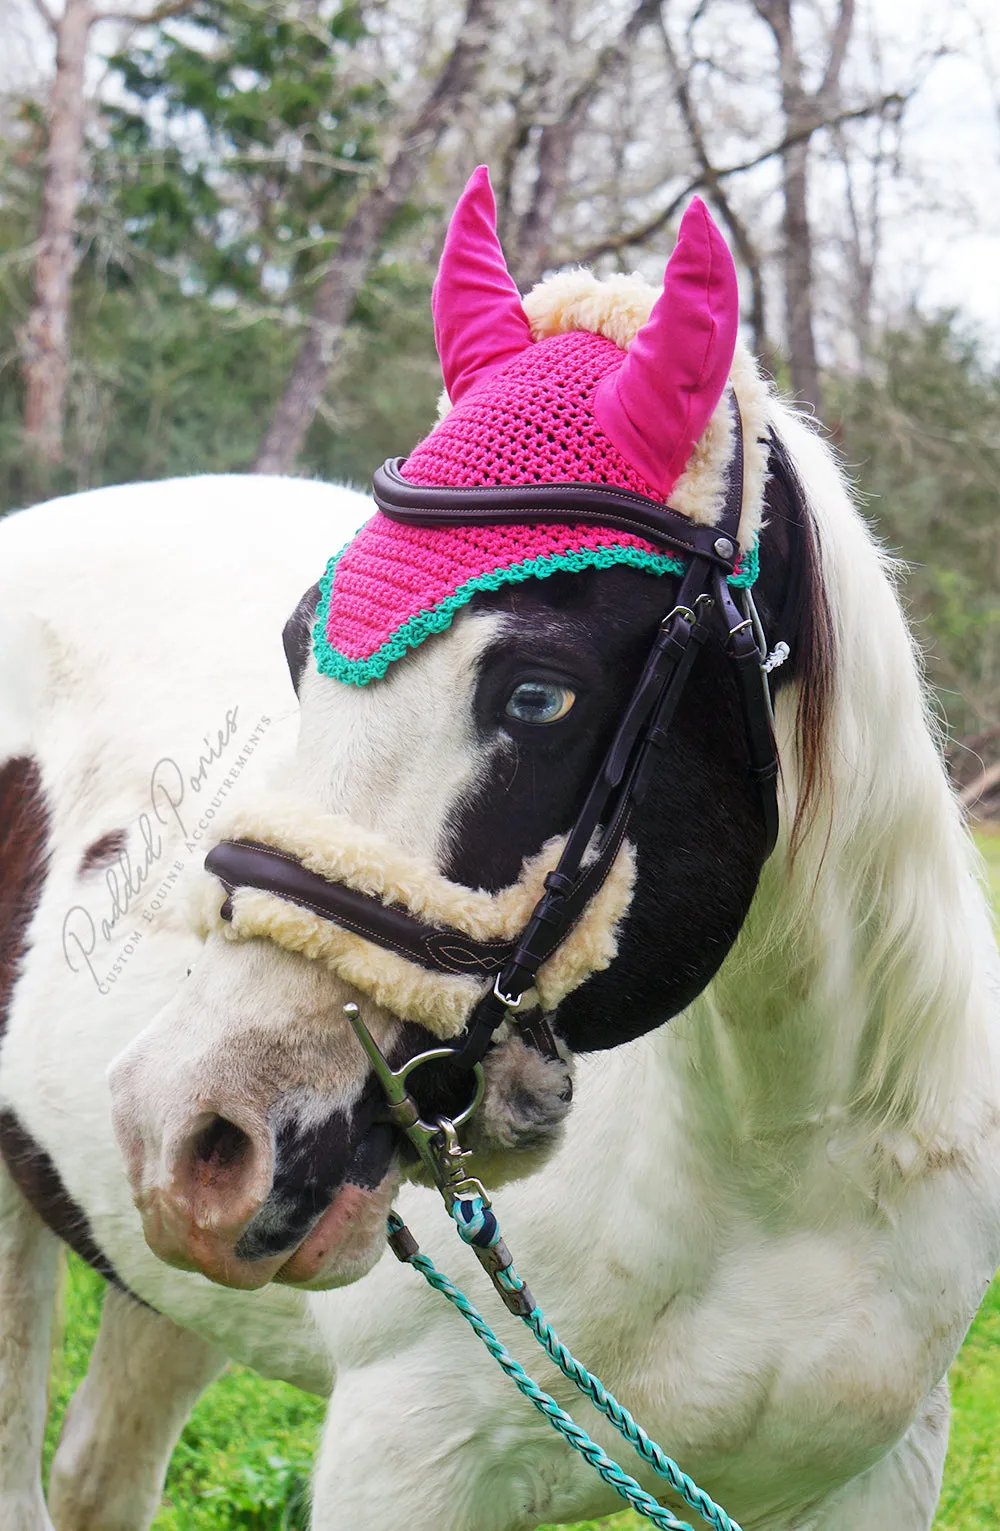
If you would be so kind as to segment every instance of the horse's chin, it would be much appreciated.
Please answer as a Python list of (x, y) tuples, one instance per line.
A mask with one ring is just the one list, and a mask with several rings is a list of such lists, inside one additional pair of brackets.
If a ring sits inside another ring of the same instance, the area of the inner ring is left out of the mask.
[(208, 1229), (173, 1229), (158, 1207), (156, 1215), (143, 1217), (146, 1240), (153, 1252), (167, 1264), (201, 1274), (220, 1285), (239, 1290), (255, 1290), (273, 1282), (314, 1290), (343, 1286), (360, 1279), (372, 1269), (385, 1249), (387, 1216), (401, 1179), (394, 1170), (374, 1190), (346, 1183), (297, 1248), (264, 1258), (240, 1258), (230, 1240), (214, 1236)]
[(399, 1187), (400, 1175), (391, 1172), (375, 1190), (349, 1184), (341, 1189), (302, 1243), (271, 1279), (278, 1283), (309, 1290), (322, 1290), (351, 1284), (366, 1275), (379, 1260), (386, 1247), (386, 1223), (392, 1201)]

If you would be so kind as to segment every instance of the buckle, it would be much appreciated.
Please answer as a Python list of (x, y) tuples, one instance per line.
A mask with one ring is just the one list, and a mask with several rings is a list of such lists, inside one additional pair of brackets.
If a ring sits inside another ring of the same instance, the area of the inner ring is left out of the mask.
[(523, 992), (515, 997), (505, 994), (500, 987), (502, 973), (498, 973), (495, 980), (492, 993), (497, 1000), (510, 1010), (515, 1011), (520, 1008), (523, 1000)]

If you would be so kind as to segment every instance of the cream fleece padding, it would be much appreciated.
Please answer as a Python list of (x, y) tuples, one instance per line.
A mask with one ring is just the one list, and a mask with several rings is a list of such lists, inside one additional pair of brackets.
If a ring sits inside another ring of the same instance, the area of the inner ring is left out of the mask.
[[(575, 268), (542, 280), (522, 301), (535, 341), (579, 329), (606, 336), (626, 351), (648, 318), (661, 292), (637, 273), (613, 275), (601, 281), (585, 268)], [(761, 527), (768, 458), (766, 435), (770, 406), (770, 392), (747, 348), (738, 341), (730, 377), (742, 414), (744, 443), (744, 484), (739, 539), (743, 551), (752, 546)], [(671, 506), (698, 524), (716, 525), (725, 503), (725, 474), (732, 450), (732, 420), (724, 394), (668, 499)]]
[[(251, 839), (290, 853), (318, 875), (404, 908), (427, 924), (452, 927), (480, 941), (512, 939), (521, 932), (544, 889), (544, 878), (559, 860), (564, 838), (553, 839), (523, 865), (518, 881), (494, 894), (452, 882), (420, 859), (399, 850), (390, 840), (341, 816), (312, 813), (282, 794), (271, 794), (235, 814), (219, 837)], [(263, 936), (296, 953), (328, 963), (341, 977), (402, 1018), (419, 1021), (442, 1038), (460, 1033), (486, 984), (464, 974), (440, 974), (382, 948), (282, 897), (253, 889), (237, 889), (232, 898), (232, 921), (221, 920), (219, 882), (209, 877), (195, 917), (203, 934), (214, 928), (235, 939)], [(565, 941), (540, 970), (531, 999), (551, 1011), (592, 973), (607, 968), (617, 952), (617, 926), (631, 903), (635, 873), (632, 847), (624, 845), (606, 879)]]

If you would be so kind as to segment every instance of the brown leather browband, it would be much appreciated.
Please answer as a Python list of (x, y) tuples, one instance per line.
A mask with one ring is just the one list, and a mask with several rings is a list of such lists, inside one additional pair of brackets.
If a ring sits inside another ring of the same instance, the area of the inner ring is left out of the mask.
[[(389, 518), (413, 525), (513, 524), (534, 521), (611, 526), (702, 557), (731, 574), (740, 555), (735, 535), (720, 537), (720, 526), (698, 526), (673, 508), (633, 492), (602, 484), (542, 484), (527, 486), (487, 486), (459, 488), (414, 485), (401, 475), (402, 457), (388, 459), (373, 475), (373, 497), (380, 510)], [(742, 442), (739, 438), (735, 449), (742, 460)]]

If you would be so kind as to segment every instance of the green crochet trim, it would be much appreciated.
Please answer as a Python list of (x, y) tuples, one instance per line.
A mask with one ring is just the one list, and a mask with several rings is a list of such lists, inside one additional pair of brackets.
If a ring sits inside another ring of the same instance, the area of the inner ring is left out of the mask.
[[(655, 575), (683, 575), (686, 563), (679, 557), (652, 553), (634, 546), (614, 545), (547, 555), (499, 568), (466, 581), (435, 607), (422, 611), (405, 622), (368, 659), (351, 659), (332, 646), (326, 636), (327, 616), (336, 566), (344, 549), (331, 559), (319, 583), (321, 592), (313, 634), (315, 655), (319, 671), (348, 684), (361, 686), (384, 676), (390, 664), (433, 635), (449, 628), (456, 612), (481, 591), (494, 591), (506, 584), (523, 582), (532, 578), (545, 578), (557, 572), (580, 572), (586, 569), (627, 565)], [(754, 584), (760, 568), (757, 544), (742, 558), (739, 570), (728, 579), (731, 585), (745, 587)]]
[(756, 540), (747, 553), (742, 554), (734, 574), (729, 577), (727, 582), (730, 586), (738, 588), (751, 588), (759, 576), (759, 544)]

